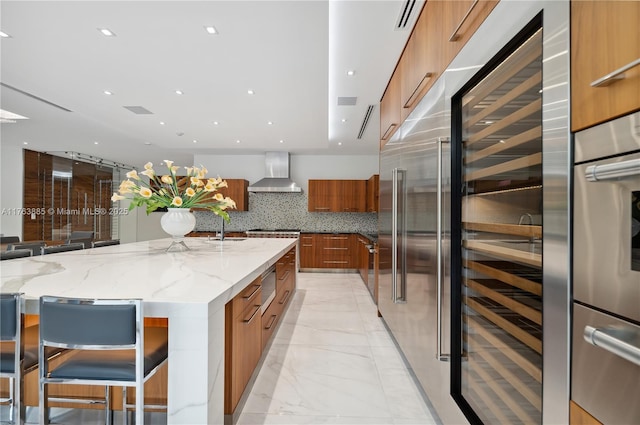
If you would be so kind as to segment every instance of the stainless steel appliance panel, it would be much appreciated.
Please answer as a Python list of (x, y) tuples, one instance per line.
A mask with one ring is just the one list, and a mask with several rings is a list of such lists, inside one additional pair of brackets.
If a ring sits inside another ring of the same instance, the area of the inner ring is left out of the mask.
[(635, 347), (636, 352), (640, 352), (640, 326), (619, 319), (575, 303), (574, 308), (572, 372), (572, 399), (603, 424), (640, 424), (640, 403), (638, 398), (640, 393), (640, 365), (634, 363), (604, 349), (590, 344), (585, 340), (584, 333), (586, 326), (600, 329), (606, 328), (626, 338), (627, 344)]
[[(575, 167), (574, 264), (574, 299), (636, 321), (640, 321), (640, 236), (640, 152), (583, 164)], [(604, 169), (632, 167), (636, 164), (635, 172), (622, 177), (606, 178), (598, 174)], [(592, 181), (594, 170), (599, 176), (597, 181)], [(640, 138), (636, 147), (640, 149)]]
[(380, 162), (379, 254), (380, 258), (378, 308), (428, 397), (444, 423), (466, 423), (466, 420), (449, 395), (450, 372), (449, 363), (445, 362), (450, 345), (450, 278), (449, 269), (450, 153), (448, 141), (450, 116), (447, 111), (444, 95), (444, 80), (439, 80), (431, 90), (434, 95), (419, 105), (391, 142), (381, 151)]

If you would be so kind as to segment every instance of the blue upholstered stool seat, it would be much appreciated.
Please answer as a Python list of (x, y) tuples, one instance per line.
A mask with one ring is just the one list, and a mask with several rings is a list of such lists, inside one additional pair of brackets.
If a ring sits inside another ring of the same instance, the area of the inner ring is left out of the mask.
[[(78, 379), (135, 381), (135, 359), (133, 350), (107, 350), (103, 351), (85, 350), (77, 350), (77, 352), (68, 356), (62, 364), (49, 370), (48, 377), (52, 379)], [(145, 327), (144, 334), (144, 371), (145, 375), (149, 373), (166, 359), (168, 354), (167, 327)]]

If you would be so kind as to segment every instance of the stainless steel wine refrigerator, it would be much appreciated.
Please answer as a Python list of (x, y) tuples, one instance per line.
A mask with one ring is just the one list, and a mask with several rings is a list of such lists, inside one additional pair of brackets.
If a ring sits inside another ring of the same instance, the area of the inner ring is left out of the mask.
[(496, 424), (568, 423), (569, 417), (570, 277), (570, 190), (571, 150), (569, 124), (569, 1), (501, 1), (380, 153), (380, 181), (379, 248), (389, 267), (380, 269), (378, 306), (381, 314), (443, 424), (473, 423)]

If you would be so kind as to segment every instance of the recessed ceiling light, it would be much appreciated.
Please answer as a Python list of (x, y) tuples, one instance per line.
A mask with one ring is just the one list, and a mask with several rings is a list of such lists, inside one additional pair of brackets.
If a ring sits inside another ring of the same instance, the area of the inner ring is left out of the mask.
[(100, 143), (98, 141), (94, 141), (94, 145), (98, 145)]
[(193, 141), (193, 143), (197, 143), (198, 142), (195, 138)]
[(283, 143), (284, 143), (284, 140), (281, 140), (278, 142)]
[(206, 26), (204, 27), (207, 32), (208, 33), (214, 35), (218, 34), (218, 33), (217, 29), (213, 26)]
[(338, 142), (338, 145), (341, 146), (342, 144), (342, 142)]
[(214, 125), (219, 125), (219, 122), (218, 121), (214, 121), (213, 124)]
[(108, 90), (104, 90), (103, 93), (106, 95), (113, 95), (113, 92), (112, 92)]
[(153, 143), (150, 142), (144, 142), (145, 145), (149, 146)]
[(348, 76), (353, 76), (355, 73), (355, 71), (353, 70), (348, 70), (347, 73)]
[(23, 145), (28, 145), (28, 142), (24, 141), (26, 142), (23, 142)]
[(109, 37), (113, 37), (117, 35), (107, 28), (98, 28), (98, 32), (99, 30), (103, 35)]
[(345, 123), (347, 121), (344, 117), (343, 119), (342, 117), (341, 122)]
[(158, 123), (161, 125), (165, 125), (165, 123), (166, 122), (162, 121)]
[(181, 95), (184, 93), (180, 90), (176, 90), (175, 92), (177, 95)]
[(273, 122), (272, 121), (268, 121), (267, 124), (269, 125), (273, 125)]
[(239, 144), (240, 142), (240, 140), (236, 140), (236, 143)]
[(252, 90), (250, 89), (246, 92), (250, 95), (252, 95), (256, 93)]
[(2, 31), (0, 31), (0, 37), (5, 38), (10, 38), (12, 37), (8, 34)]

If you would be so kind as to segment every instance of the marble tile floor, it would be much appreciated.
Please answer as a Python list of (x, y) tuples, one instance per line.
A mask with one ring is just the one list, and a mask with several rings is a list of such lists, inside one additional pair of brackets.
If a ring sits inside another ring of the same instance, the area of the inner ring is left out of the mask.
[[(358, 274), (299, 273), (297, 291), (273, 338), (249, 391), (240, 403), (237, 425), (277, 424), (288, 425), (319, 424), (349, 425), (363, 424), (370, 425), (419, 425), (440, 423), (421, 394), (380, 318), (371, 297)], [(51, 423), (93, 425), (104, 424), (104, 412), (76, 409), (53, 409)], [(166, 423), (166, 415), (155, 413), (145, 416), (145, 423), (156, 424)], [(37, 423), (37, 409), (29, 409), (27, 423)], [(3, 407), (0, 413), (0, 420), (7, 420), (7, 410)], [(121, 423), (121, 415), (115, 414), (115, 425)]]

